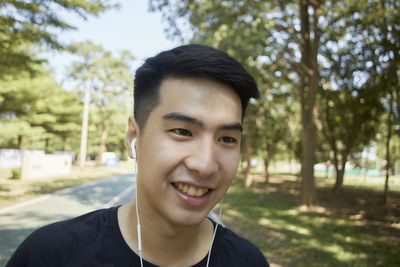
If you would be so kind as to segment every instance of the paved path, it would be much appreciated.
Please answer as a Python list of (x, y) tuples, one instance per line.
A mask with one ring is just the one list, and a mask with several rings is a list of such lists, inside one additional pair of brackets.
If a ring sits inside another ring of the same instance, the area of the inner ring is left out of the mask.
[[(69, 188), (47, 195), (5, 208), (0, 209), (0, 266), (4, 266), (7, 261), (19, 244), (32, 232), (38, 228), (47, 224), (77, 216), (101, 208), (106, 208), (123, 204), (131, 201), (134, 197), (135, 179), (132, 174), (125, 174), (123, 175), (117, 175)], [(218, 216), (213, 211), (208, 215), (216, 221)]]
[(53, 222), (70, 218), (101, 208), (114, 206), (128, 202), (133, 199), (134, 183), (134, 176), (131, 174), (117, 175), (66, 189), (12, 206), (6, 208), (0, 209), (0, 266), (4, 266), (6, 262), (18, 245), (34, 230), (42, 226)]

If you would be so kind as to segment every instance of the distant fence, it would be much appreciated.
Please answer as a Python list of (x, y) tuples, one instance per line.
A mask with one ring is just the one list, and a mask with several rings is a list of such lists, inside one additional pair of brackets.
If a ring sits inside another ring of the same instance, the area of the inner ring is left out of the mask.
[[(45, 155), (45, 151), (41, 150), (27, 150), (7, 149), (0, 149), (0, 169), (4, 169), (21, 168), (23, 165), (23, 161), (25, 156), (38, 156)], [(52, 154), (57, 155), (66, 155), (70, 157), (72, 162), (74, 162), (76, 157), (75, 153), (70, 151), (57, 151)]]
[[(290, 163), (286, 162), (282, 162), (276, 161), (278, 162), (271, 162), (269, 170), (273, 172), (278, 172), (299, 173), (301, 170), (301, 164), (297, 162), (292, 162)], [(345, 175), (356, 175), (372, 177), (379, 177), (383, 176), (383, 172), (378, 169), (370, 169), (366, 170), (366, 174), (364, 169), (356, 168), (348, 166), (345, 170)], [(335, 173), (333, 165), (330, 165), (328, 169), (325, 164), (318, 163), (314, 167), (314, 173), (319, 174), (324, 174), (326, 173), (330, 175)], [(252, 166), (257, 170), (261, 172), (264, 170), (263, 162), (257, 159), (252, 162)]]
[(71, 167), (72, 163), (72, 159), (70, 155), (25, 155), (23, 161), (21, 179), (39, 179), (53, 176), (69, 174)]
[[(376, 169), (367, 169), (365, 174), (365, 170), (361, 170), (360, 168), (348, 168), (350, 169), (345, 169), (345, 175), (365, 175), (371, 177), (377, 177), (382, 176), (380, 170)], [(327, 168), (318, 164), (316, 166), (315, 164), (314, 171), (316, 173), (326, 173), (330, 174), (334, 173), (334, 171), (333, 167)]]
[(7, 149), (0, 149), (0, 169), (4, 169), (17, 168), (22, 167), (23, 157), (26, 155), (43, 155), (46, 153), (42, 150), (27, 150)]

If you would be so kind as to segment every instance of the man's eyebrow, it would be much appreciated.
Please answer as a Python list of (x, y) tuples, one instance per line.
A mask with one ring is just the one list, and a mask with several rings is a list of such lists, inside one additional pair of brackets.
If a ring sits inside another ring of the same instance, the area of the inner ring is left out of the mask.
[(243, 128), (241, 124), (242, 123), (232, 123), (234, 124), (229, 124), (223, 125), (220, 127), (218, 128), (225, 130), (237, 130), (241, 132), (243, 132)]
[[(166, 120), (174, 120), (183, 121), (198, 125), (202, 127), (203, 125), (204, 127), (204, 123), (200, 121), (195, 118), (182, 114), (178, 112), (173, 112), (171, 113), (165, 114), (162, 118)], [(231, 124), (226, 124), (222, 125), (219, 127), (217, 128), (224, 130), (236, 130), (242, 132), (243, 132), (243, 128), (241, 123), (233, 123)]]
[(172, 113), (165, 114), (162, 118), (166, 120), (176, 120), (188, 122), (194, 124), (196, 124), (200, 126), (204, 126), (204, 123), (192, 117), (176, 112), (172, 112)]

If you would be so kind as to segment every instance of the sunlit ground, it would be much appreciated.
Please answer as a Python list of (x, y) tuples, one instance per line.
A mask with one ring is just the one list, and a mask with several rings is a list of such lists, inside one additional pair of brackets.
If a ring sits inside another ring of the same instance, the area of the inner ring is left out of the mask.
[(11, 179), (11, 170), (0, 170), (0, 208), (9, 205), (36, 197), (45, 194), (51, 193), (58, 190), (84, 183), (97, 179), (110, 176), (116, 174), (130, 173), (133, 169), (133, 165), (129, 162), (121, 161), (119, 167), (106, 168), (108, 167), (100, 166), (96, 167), (94, 162), (88, 162), (86, 166), (83, 169), (78, 166), (72, 165), (71, 174), (38, 180), (29, 180)]
[(223, 220), (235, 230), (255, 243), (274, 266), (400, 266), (400, 192), (392, 192), (390, 199), (391, 205), (385, 207), (381, 205), (381, 192), (365, 189), (359, 190), (353, 187), (345, 190), (343, 194), (337, 196), (332, 194), (329, 188), (322, 188), (318, 190), (319, 206), (311, 209), (298, 206), (299, 184), (295, 176), (281, 175), (273, 175), (270, 180), (271, 184), (265, 185), (260, 179), (251, 190), (244, 189), (243, 181), (239, 179), (235, 181), (224, 200), (223, 215)]

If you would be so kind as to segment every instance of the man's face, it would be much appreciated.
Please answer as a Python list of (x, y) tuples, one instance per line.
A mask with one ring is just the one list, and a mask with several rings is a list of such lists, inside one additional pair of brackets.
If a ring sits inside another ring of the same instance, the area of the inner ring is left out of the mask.
[(136, 148), (138, 159), (138, 199), (141, 216), (145, 216), (152, 220), (160, 219), (176, 225), (195, 225), (201, 222), (226, 192), (234, 177), (239, 161), (240, 154), (241, 118), (242, 112), (240, 99), (234, 91), (225, 85), (210, 80), (195, 78), (169, 78), (162, 82), (160, 90), (160, 103), (150, 114), (144, 130), (137, 128), (137, 135)]

